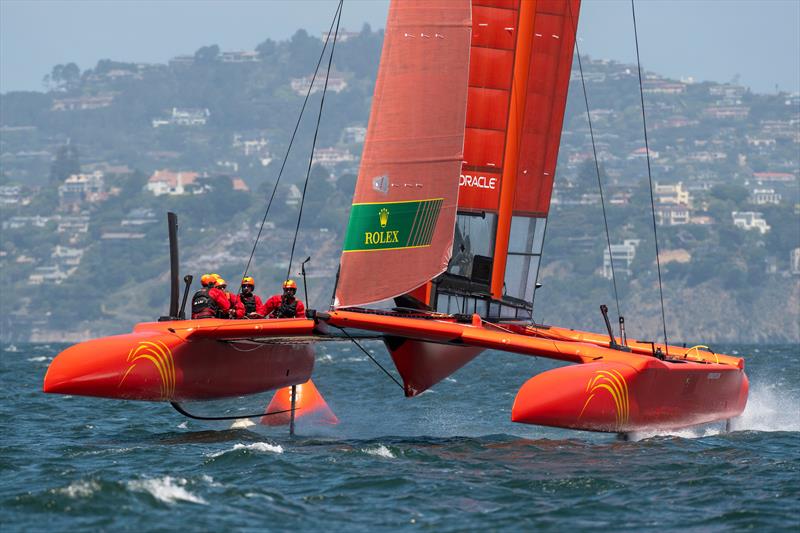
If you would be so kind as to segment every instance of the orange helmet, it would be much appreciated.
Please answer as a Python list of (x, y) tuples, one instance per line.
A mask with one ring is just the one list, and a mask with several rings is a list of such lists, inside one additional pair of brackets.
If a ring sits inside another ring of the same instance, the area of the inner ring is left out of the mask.
[(253, 286), (255, 285), (254, 278), (249, 276), (242, 278), (241, 286), (242, 285), (243, 286), (248, 285)]
[(216, 282), (216, 278), (211, 274), (206, 274), (201, 277), (201, 282), (202, 286), (212, 286), (217, 283)]
[(297, 284), (292, 280), (288, 280), (283, 283), (283, 289), (297, 289)]

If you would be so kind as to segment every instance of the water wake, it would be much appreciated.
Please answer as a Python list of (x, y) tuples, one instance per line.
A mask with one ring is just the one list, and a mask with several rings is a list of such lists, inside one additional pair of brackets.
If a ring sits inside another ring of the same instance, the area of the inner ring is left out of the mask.
[[(746, 408), (742, 415), (732, 420), (731, 427), (732, 431), (757, 431), (772, 432), (779, 431), (800, 432), (800, 398), (796, 391), (786, 391), (784, 387), (776, 384), (751, 383), (749, 396)], [(725, 425), (723, 421), (719, 423), (667, 431), (638, 432), (632, 435), (634, 441), (660, 436), (673, 436), (687, 439), (713, 436), (725, 433)]]

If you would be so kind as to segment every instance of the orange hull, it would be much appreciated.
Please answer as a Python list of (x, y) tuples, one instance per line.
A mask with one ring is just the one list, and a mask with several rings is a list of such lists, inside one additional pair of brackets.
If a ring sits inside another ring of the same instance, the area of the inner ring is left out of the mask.
[(651, 358), (638, 361), (632, 360), (630, 364), (601, 362), (563, 367), (544, 372), (528, 380), (518, 392), (512, 410), (512, 421), (540, 425), (595, 431), (624, 432), (680, 428), (735, 417), (743, 412), (748, 394), (748, 379), (741, 369), (720, 364), (679, 363), (665, 362)]
[(742, 359), (692, 348), (654, 346), (670, 354), (670, 359), (663, 361), (653, 356), (653, 345), (629, 340), (630, 352), (609, 348), (608, 336), (562, 328), (488, 324), (475, 317), (471, 323), (463, 323), (447, 318), (425, 320), (373, 313), (334, 311), (323, 319), (334, 325), (380, 332), (415, 339), (405, 351), (395, 349), (387, 342), (405, 383), (406, 395), (418, 394), (470, 360), (468, 350), (477, 348), (498, 350), (554, 359), (577, 364), (548, 371), (529, 379), (518, 392), (512, 411), (512, 420), (517, 422), (593, 431), (626, 432), (641, 430), (678, 428), (732, 418), (741, 414), (747, 402), (749, 386)]
[(234, 339), (256, 336), (310, 335), (314, 322), (306, 320), (234, 321), (224, 320), (188, 320), (137, 324), (133, 333), (87, 341), (68, 348), (53, 359), (44, 380), (44, 392), (123, 399), (157, 401), (177, 401), (219, 398), (262, 392), (308, 381), (313, 370), (314, 354), (311, 344), (295, 342), (259, 344), (240, 342)]

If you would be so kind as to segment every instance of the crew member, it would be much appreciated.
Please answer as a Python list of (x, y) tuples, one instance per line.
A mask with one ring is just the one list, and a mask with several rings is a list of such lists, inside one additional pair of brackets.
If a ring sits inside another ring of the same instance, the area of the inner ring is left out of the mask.
[(242, 279), (240, 294), (231, 294), (232, 301), (237, 308), (242, 307), (242, 315), (251, 318), (263, 318), (264, 305), (260, 297), (254, 294), (254, 278), (248, 276)]
[(295, 297), (297, 290), (297, 284), (292, 280), (287, 280), (283, 285), (283, 295), (275, 295), (269, 298), (264, 305), (264, 310), (263, 315), (269, 318), (287, 318), (304, 317), (305, 315), (303, 302)]
[(193, 295), (192, 302), (192, 319), (215, 318), (227, 317), (230, 309), (230, 301), (221, 289), (216, 287), (217, 279), (211, 274), (206, 274), (201, 277), (201, 282), (202, 288)]
[(244, 315), (244, 306), (239, 302), (235, 302), (234, 295), (227, 290), (227, 284), (225, 280), (217, 275), (213, 274), (216, 278), (216, 287), (222, 291), (229, 304), (229, 308), (226, 315), (224, 314), (223, 318), (242, 318)]

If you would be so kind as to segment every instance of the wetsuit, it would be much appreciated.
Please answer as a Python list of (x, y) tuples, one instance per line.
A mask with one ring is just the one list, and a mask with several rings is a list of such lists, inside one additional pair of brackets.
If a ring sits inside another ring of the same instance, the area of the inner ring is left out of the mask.
[(269, 318), (293, 318), (298, 317), (305, 318), (304, 305), (299, 299), (294, 298), (290, 301), (284, 303), (282, 295), (274, 295), (267, 300), (263, 307), (263, 315)]

